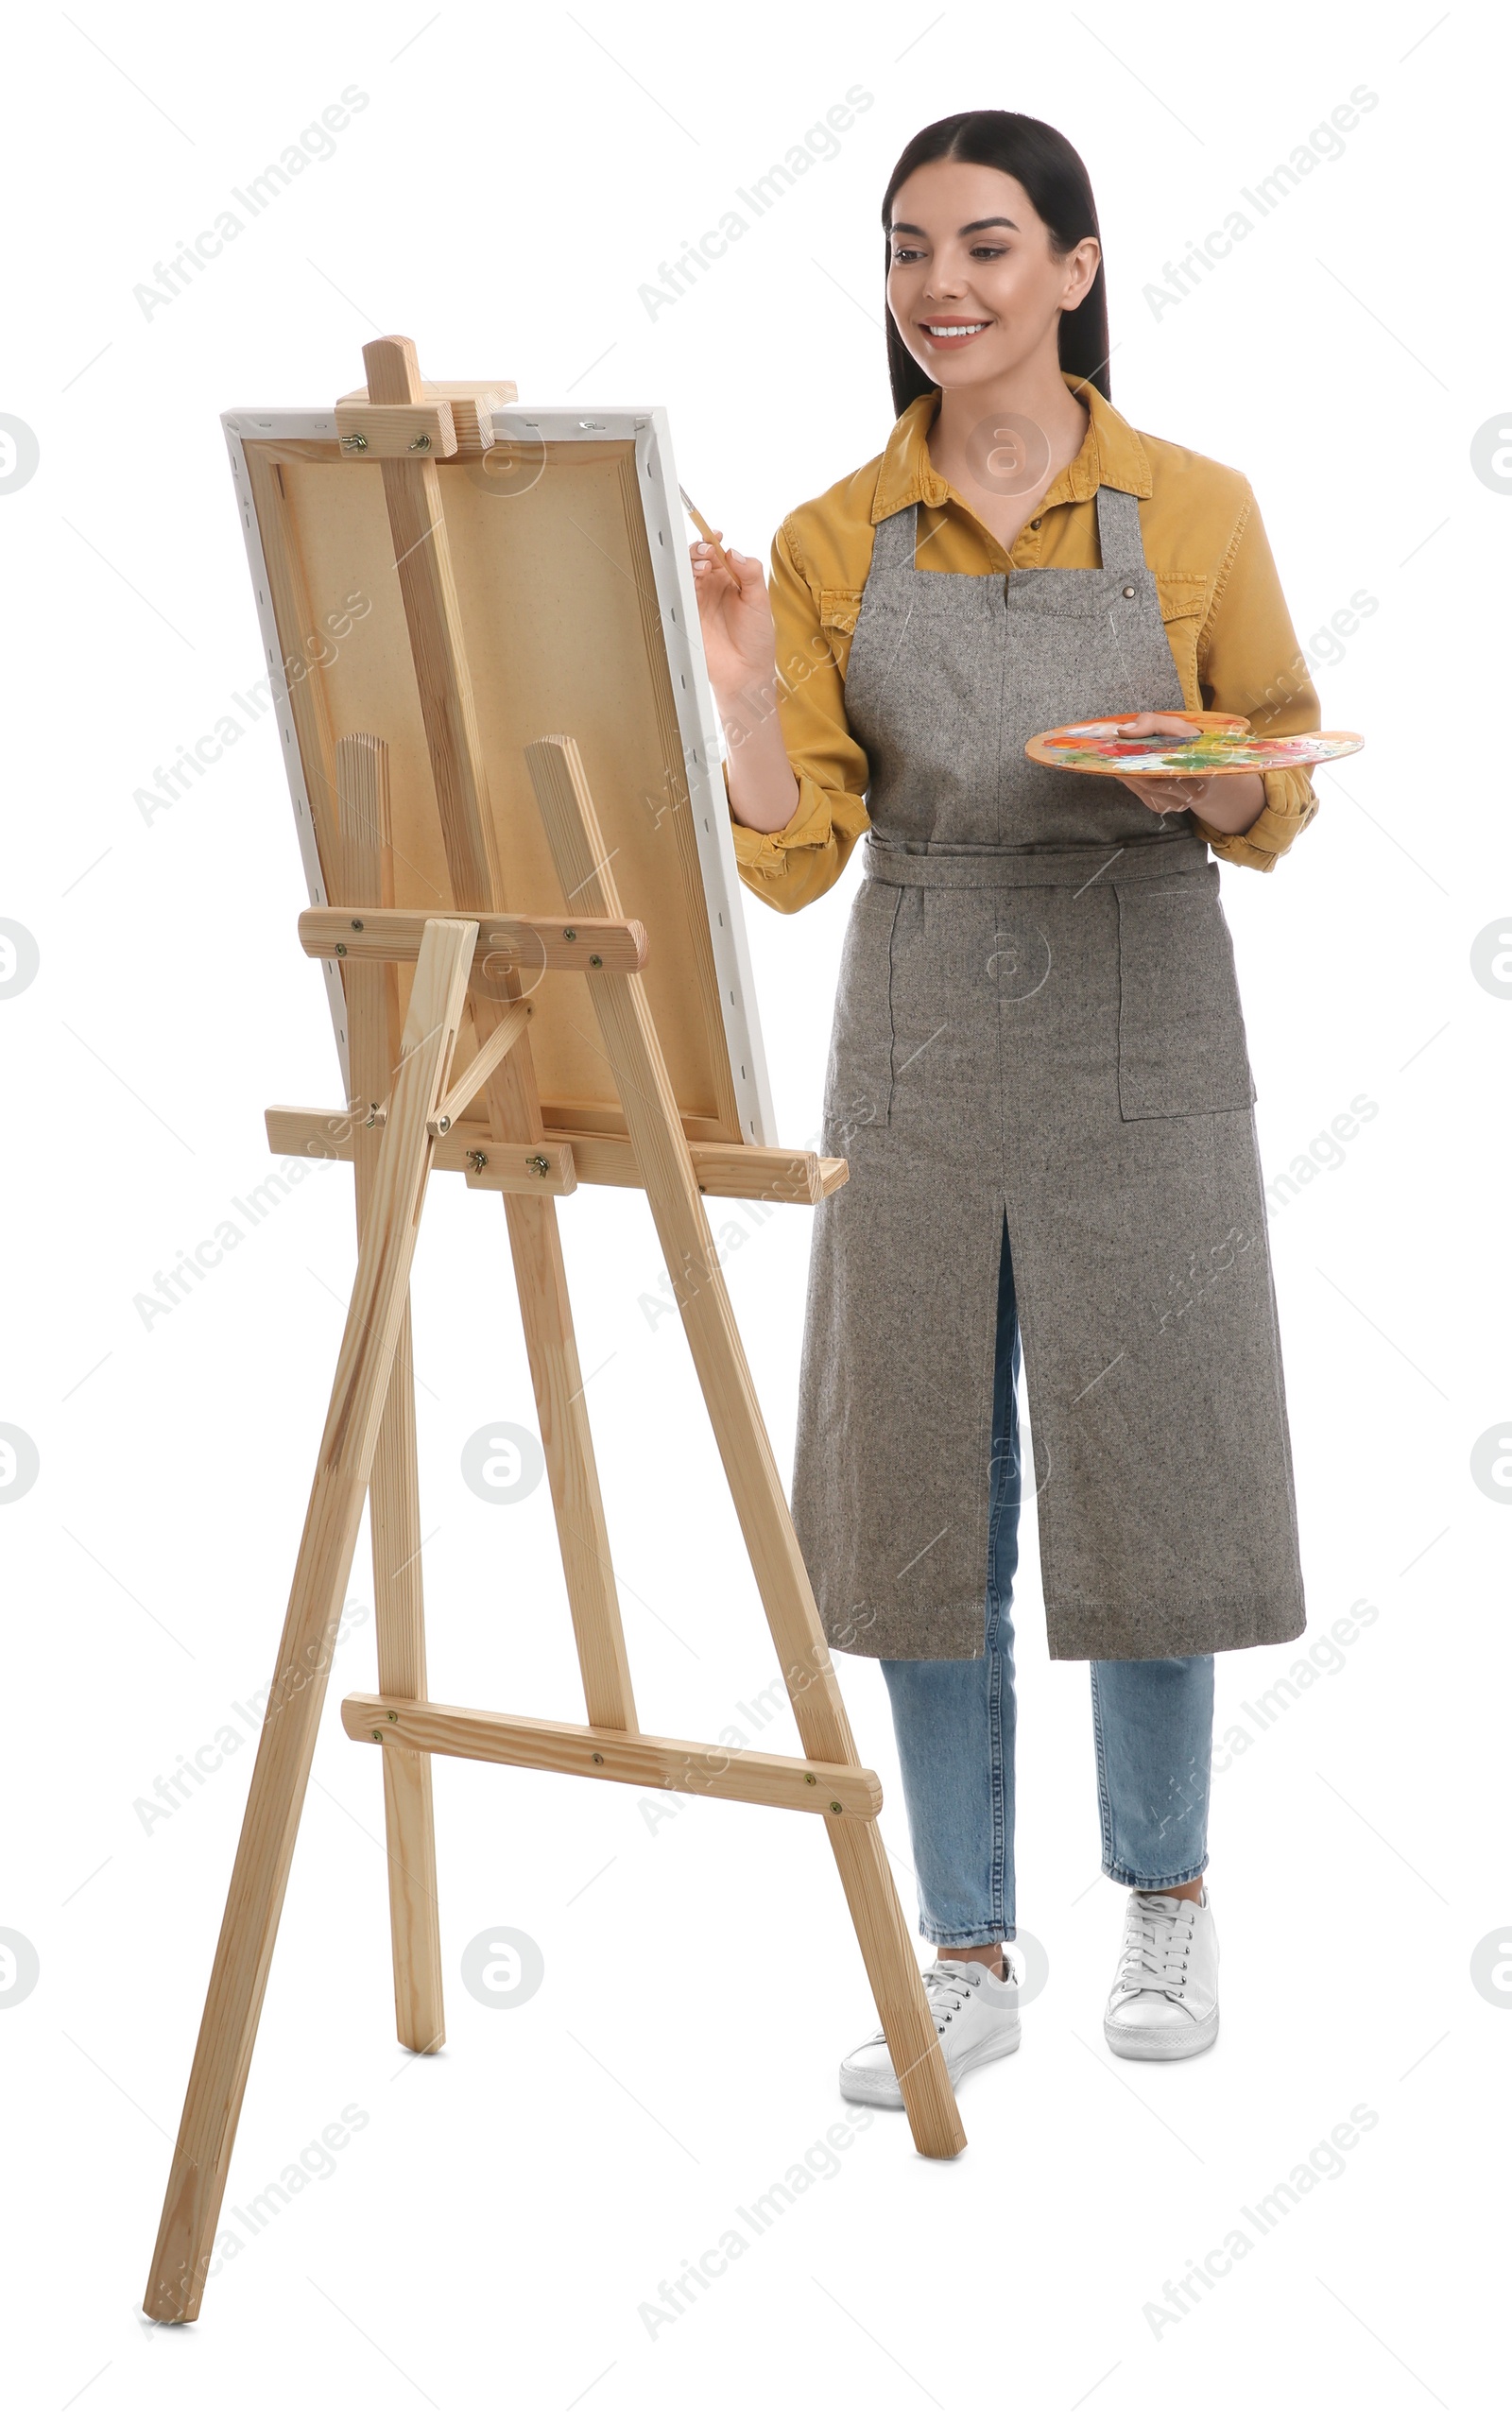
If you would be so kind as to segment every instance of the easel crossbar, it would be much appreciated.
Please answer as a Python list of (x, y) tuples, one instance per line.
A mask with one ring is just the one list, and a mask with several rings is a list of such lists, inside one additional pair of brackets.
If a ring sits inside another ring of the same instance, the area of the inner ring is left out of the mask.
[[(501, 1143), (487, 1123), (458, 1119), (436, 1145), (434, 1168), (441, 1172), (466, 1172), (471, 1186), (522, 1194), (568, 1192), (570, 1180), (639, 1189), (645, 1184), (634, 1145), (628, 1137), (547, 1126), (544, 1143)], [(688, 1147), (699, 1194), (769, 1204), (815, 1205), (847, 1180), (848, 1165), (844, 1160), (789, 1148), (706, 1143), (689, 1139)], [(303, 1159), (352, 1160), (356, 1154), (355, 1132), (364, 1120), (352, 1109), (280, 1105), (268, 1107), (264, 1119), (270, 1148), (278, 1154)], [(532, 1169), (536, 1160), (564, 1160), (560, 1178)]]
[[(474, 955), (474, 980), (490, 978), (504, 966), (516, 966), (524, 976), (543, 971), (600, 971), (610, 974), (637, 972), (646, 964), (647, 939), (644, 926), (636, 919), (542, 917), (469, 911), (478, 919), (479, 936)], [(417, 959), (424, 928), (425, 913), (358, 906), (318, 906), (301, 913), (298, 923), (301, 949), (311, 957), (395, 962)]]
[(342, 1724), (351, 1739), (415, 1752), (444, 1754), (667, 1791), (860, 1820), (872, 1819), (882, 1808), (882, 1787), (875, 1773), (856, 1765), (772, 1754), (590, 1726), (529, 1718), (379, 1694), (351, 1694), (341, 1704)]

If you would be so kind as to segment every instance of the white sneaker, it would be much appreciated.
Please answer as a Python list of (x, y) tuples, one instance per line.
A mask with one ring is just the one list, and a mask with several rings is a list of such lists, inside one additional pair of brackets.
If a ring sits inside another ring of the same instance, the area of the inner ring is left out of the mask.
[(1160, 2060), (1183, 2058), (1211, 2047), (1218, 2033), (1218, 1942), (1207, 1887), (1199, 1903), (1168, 1894), (1134, 1891), (1129, 1896), (1121, 1960), (1105, 2013), (1105, 2036), (1112, 2052), (1126, 2058)]
[[(1018, 1982), (1008, 1953), (1008, 1977), (999, 1981), (982, 1963), (939, 1959), (923, 1972), (924, 1989), (943, 2047), (947, 2070), (954, 2087), (971, 2070), (1018, 2050), (1021, 2037)], [(884, 2032), (880, 2031), (843, 2059), (839, 2072), (840, 2093), (849, 2101), (899, 2109), (904, 2105)]]

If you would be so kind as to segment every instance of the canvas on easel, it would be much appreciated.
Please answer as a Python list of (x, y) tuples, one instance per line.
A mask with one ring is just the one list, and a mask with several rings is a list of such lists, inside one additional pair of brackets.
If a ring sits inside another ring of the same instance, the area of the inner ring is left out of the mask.
[[(439, 2046), (444, 2030), (430, 1760), (442, 1753), (810, 1812), (825, 1825), (920, 2152), (951, 2157), (965, 2139), (879, 1832), (880, 1784), (859, 1762), (703, 1210), (707, 1194), (814, 1203), (846, 1177), (844, 1164), (775, 1145), (696, 615), (664, 413), (525, 410), (507, 382), (427, 386), (408, 339), (381, 338), (363, 350), (369, 384), (328, 411), (230, 414), (225, 419), (312, 903), (299, 920), (303, 948), (325, 967), (344, 1081), (342, 1105), (268, 1111), (277, 1149), (353, 1161), (360, 1246), (355, 1280), (144, 2306), (157, 2320), (189, 2321), (198, 2312), (361, 1514), (371, 1504), (378, 1688), (342, 1703), (345, 1730), (383, 1758), (397, 2032), (418, 2053)], [(739, 1751), (644, 1732), (635, 1710), (572, 1323), (555, 1199), (581, 1182), (637, 1186), (645, 1192), (798, 1725), (802, 1757)], [(502, 1195), (583, 1685), (587, 1724), (459, 1708), (427, 1696), (408, 1281), (431, 1172)]]
[[(490, 793), (484, 841), (506, 888), (488, 909), (538, 908), (557, 897), (556, 875), (522, 753), (544, 731), (575, 737), (611, 851), (615, 886), (627, 917), (656, 920), (658, 946), (645, 978), (679, 1105), (694, 1141), (771, 1143), (774, 1130), (709, 693), (664, 411), (513, 410), (499, 400), (491, 414), (492, 445), (479, 453), (475, 435), (436, 462), (460, 628), (470, 636), (472, 711)], [(335, 900), (321, 846), (322, 800), (332, 799), (335, 734), (382, 733), (392, 767), (394, 903), (424, 915), (454, 902), (443, 817), (438, 816), (422, 699), (414, 674), (373, 432), (352, 427), (344, 447), (337, 423), (366, 417), (352, 401), (330, 412), (229, 413), (224, 418), (270, 672), (289, 686), (281, 731), (312, 902)], [(537, 1033), (532, 1045), (546, 1124), (566, 1133), (625, 1133), (579, 984), (546, 984), (574, 1006)], [(344, 1064), (344, 1006), (335, 961), (326, 971)]]

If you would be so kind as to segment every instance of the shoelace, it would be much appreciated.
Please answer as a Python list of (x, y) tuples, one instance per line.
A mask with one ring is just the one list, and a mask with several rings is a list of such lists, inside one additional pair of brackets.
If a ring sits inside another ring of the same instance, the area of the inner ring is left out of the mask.
[[(974, 1990), (971, 1982), (948, 1971), (944, 1964), (936, 1962), (922, 1972), (922, 1982), (938, 2034), (953, 2020)], [(1017, 1976), (1009, 1961), (1006, 1978), (1001, 1984), (1017, 1985)], [(870, 2041), (874, 2044), (885, 2043), (885, 2031), (879, 2030)]]
[(972, 1991), (971, 1985), (958, 1975), (948, 1974), (937, 1962), (923, 1971), (923, 1982), (927, 1999), (938, 2031), (942, 2031), (947, 2024), (964, 2005)]
[(1181, 1900), (1174, 1910), (1160, 1908), (1157, 1902), (1134, 1896), (1129, 1906), (1120, 1971), (1114, 1991), (1120, 1995), (1154, 1991), (1177, 1999), (1184, 1992), (1195, 1922), (1190, 1914), (1197, 1907)]
[[(926, 1995), (939, 2032), (957, 2014), (974, 1990), (973, 1984), (958, 1975), (958, 1966), (954, 1972), (945, 1963), (937, 1962), (929, 1967), (922, 1974)], [(1007, 1966), (1007, 1975), (1002, 1984), (1012, 1985), (1017, 1982), (1010, 1962)]]

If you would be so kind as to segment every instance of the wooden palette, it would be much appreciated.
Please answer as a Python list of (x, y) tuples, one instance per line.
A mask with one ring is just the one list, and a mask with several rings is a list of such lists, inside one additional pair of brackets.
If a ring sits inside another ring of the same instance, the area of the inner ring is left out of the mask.
[(1181, 710), (1182, 719), (1197, 728), (1189, 739), (1167, 734), (1133, 739), (1124, 737), (1134, 718), (1128, 714), (1089, 719), (1037, 734), (1025, 744), (1025, 753), (1035, 764), (1112, 777), (1181, 778), (1276, 770), (1328, 762), (1354, 753), (1365, 746), (1362, 734), (1343, 730), (1280, 737), (1256, 736), (1245, 717)]

